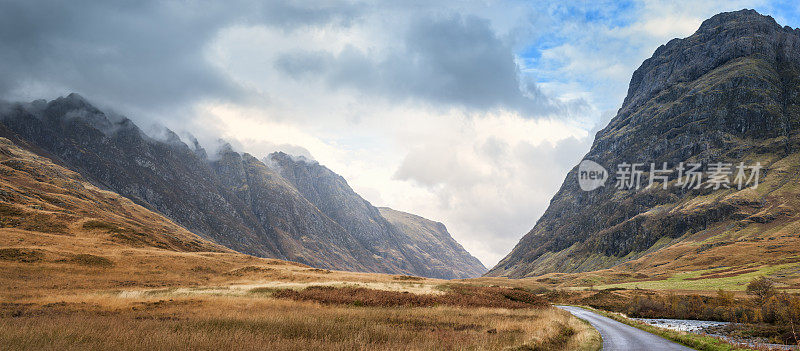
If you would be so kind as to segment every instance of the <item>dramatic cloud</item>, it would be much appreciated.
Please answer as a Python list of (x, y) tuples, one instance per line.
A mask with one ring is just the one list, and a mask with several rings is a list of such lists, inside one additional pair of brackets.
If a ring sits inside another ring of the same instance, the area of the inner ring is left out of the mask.
[(537, 221), (566, 175), (588, 149), (595, 132), (606, 123), (620, 106), (633, 70), (659, 46), (674, 37), (689, 36), (705, 18), (722, 11), (752, 7), (794, 27), (800, 23), (796, 4), (765, 1), (661, 1), (605, 2), (517, 1), (369, 2), (334, 0), (318, 2), (237, 0), (214, 3), (206, 1), (64, 2), (40, 3), (12, 0), (0, 4), (0, 98), (15, 100), (49, 99), (75, 91), (103, 107), (125, 114), (144, 127), (154, 122), (179, 132), (190, 132), (211, 150), (220, 136), (236, 147), (260, 157), (277, 150), (313, 158), (344, 176), (358, 192), (375, 204), (416, 213), (446, 224), (456, 239), (489, 266), (496, 264)]
[(309, 25), (345, 25), (358, 15), (358, 7), (348, 3), (318, 7), (302, 6), (280, 1), (261, 3), (256, 1), (206, 2), (161, 1), (105, 2), (58, 1), (43, 3), (10, 0), (0, 4), (0, 74), (4, 77), (0, 83), (0, 96), (14, 98), (27, 98), (57, 95), (77, 91), (94, 100), (113, 106), (137, 110), (149, 106), (145, 111), (161, 107), (174, 108), (205, 99), (243, 100), (252, 97), (250, 91), (232, 81), (210, 63), (204, 55), (205, 47), (220, 30), (232, 25), (247, 23), (267, 24), (286, 31)]
[[(519, 71), (511, 47), (492, 31), (489, 21), (473, 16), (463, 17), (457, 14), (438, 18), (425, 17), (409, 22), (400, 44), (383, 57), (372, 57), (364, 51), (348, 46), (335, 55), (324, 51), (305, 51), (282, 54), (275, 61), (275, 68), (294, 79), (303, 80), (314, 78), (323, 80), (332, 88), (349, 88), (365, 94), (378, 94), (392, 101), (417, 99), (436, 104), (452, 104), (485, 110), (500, 108), (515, 110), (531, 116), (564, 112), (567, 106), (546, 96), (533, 84), (521, 84)], [(574, 107), (580, 107), (580, 101), (570, 104)]]

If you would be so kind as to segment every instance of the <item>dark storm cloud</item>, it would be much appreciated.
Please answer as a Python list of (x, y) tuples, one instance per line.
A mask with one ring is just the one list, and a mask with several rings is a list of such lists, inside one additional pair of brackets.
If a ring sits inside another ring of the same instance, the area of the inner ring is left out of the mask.
[(477, 109), (507, 108), (528, 115), (551, 113), (572, 108), (581, 108), (582, 102), (563, 104), (546, 97), (531, 81), (520, 84), (518, 70), (512, 48), (493, 32), (488, 21), (472, 16), (455, 16), (441, 17), (423, 17), (412, 22), (400, 43), (386, 57), (374, 58), (353, 47), (348, 47), (336, 55), (321, 51), (305, 51), (285, 53), (275, 61), (275, 67), (283, 73), (296, 79), (322, 79), (333, 88), (349, 88), (362, 92), (379, 94), (392, 99), (404, 99), (411, 98), (438, 104), (456, 104)]
[(347, 4), (311, 8), (283, 1), (262, 3), (257, 1), (213, 2), (168, 1), (98, 2), (65, 1), (43, 2), (13, 0), (0, 3), (0, 97), (26, 96), (24, 89), (39, 89), (31, 94), (64, 94), (71, 91), (77, 91), (94, 100), (117, 106), (129, 104), (139, 108), (179, 107), (189, 102), (208, 97), (234, 100), (245, 97), (247, 93), (212, 66), (204, 56), (203, 50), (220, 29), (236, 24), (263, 24), (287, 30), (301, 26), (335, 23), (346, 26), (358, 14), (354, 6)]
[(361, 13), (358, 5), (353, 3), (339, 3), (317, 4), (307, 3), (305, 7), (298, 4), (292, 4), (287, 1), (273, 1), (262, 5), (263, 7), (260, 11), (261, 19), (271, 25), (290, 30), (299, 26), (311, 25), (334, 24), (345, 26), (349, 26), (353, 20), (359, 17)]

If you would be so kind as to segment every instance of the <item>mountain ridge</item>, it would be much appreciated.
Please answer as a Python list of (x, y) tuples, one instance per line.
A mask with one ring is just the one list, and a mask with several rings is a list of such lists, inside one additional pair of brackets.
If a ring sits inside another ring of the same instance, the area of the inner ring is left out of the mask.
[[(39, 100), (29, 103), (5, 104), (0, 111), (0, 132), (36, 152), (84, 175), (86, 179), (102, 188), (116, 192), (151, 210), (158, 212), (204, 238), (240, 252), (263, 257), (293, 260), (322, 268), (449, 278), (462, 277), (474, 268), (451, 265), (445, 270), (429, 270), (426, 259), (437, 254), (408, 251), (404, 245), (404, 235), (385, 220), (376, 209), (354, 192), (340, 176), (325, 168), (324, 180), (305, 177), (303, 182), (292, 182), (252, 155), (237, 152), (226, 144), (211, 158), (194, 138), (187, 145), (172, 131), (166, 130), (162, 140), (149, 137), (128, 118), (104, 113), (76, 93), (50, 101)], [(320, 194), (297, 189), (311, 183), (337, 190)], [(352, 212), (337, 213), (337, 201), (357, 205)]]

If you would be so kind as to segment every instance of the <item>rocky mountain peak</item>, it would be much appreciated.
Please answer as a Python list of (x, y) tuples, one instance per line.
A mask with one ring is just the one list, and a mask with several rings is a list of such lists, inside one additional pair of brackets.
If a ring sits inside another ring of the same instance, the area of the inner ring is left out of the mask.
[(56, 105), (69, 106), (75, 109), (89, 109), (96, 110), (84, 97), (77, 93), (72, 92), (65, 97), (60, 97), (52, 101), (51, 100), (51, 105)]
[[(104, 113), (97, 109), (81, 96), (76, 93), (72, 93), (65, 97), (60, 97), (47, 103), (43, 111), (46, 116), (51, 118), (70, 119), (79, 119), (88, 123), (92, 126), (102, 130), (107, 130), (114, 126)], [(35, 113), (39, 111), (30, 111)]]
[(325, 168), (325, 167), (320, 165), (317, 161), (301, 155), (291, 155), (282, 151), (276, 151), (267, 156), (271, 159), (280, 163), (290, 162), (293, 163), (303, 163), (307, 165), (316, 165)]
[(753, 10), (741, 10), (732, 12), (721, 13), (706, 20), (693, 35), (683, 39), (674, 39), (663, 45), (633, 73), (627, 96), (620, 111), (621, 114), (632, 111), (668, 86), (678, 83), (691, 81), (716, 68), (735, 59), (752, 55), (757, 55), (769, 61), (800, 61), (800, 36), (798, 30), (780, 26), (772, 17), (763, 15)]
[(205, 150), (197, 139), (197, 138), (190, 134), (189, 138), (191, 143), (191, 149), (198, 157), (199, 158), (203, 160), (207, 160), (208, 156), (206, 150)]

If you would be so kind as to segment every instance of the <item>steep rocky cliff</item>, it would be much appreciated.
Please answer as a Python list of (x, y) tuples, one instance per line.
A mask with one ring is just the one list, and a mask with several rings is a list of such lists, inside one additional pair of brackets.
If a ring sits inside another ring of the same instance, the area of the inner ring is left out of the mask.
[(428, 273), (430, 262), (418, 259), (411, 253), (407, 252), (404, 235), (398, 231), (382, 217), (377, 209), (353, 191), (342, 177), (316, 162), (304, 160), (296, 160), (284, 153), (274, 153), (268, 156), (269, 163), (307, 199), (328, 217), (337, 223), (349, 233), (378, 260), (382, 261), (400, 271), (412, 271)]
[[(680, 269), (741, 264), (752, 262), (780, 262), (799, 253), (798, 187), (800, 163), (798, 132), (800, 128), (800, 31), (779, 25), (771, 18), (750, 10), (718, 14), (703, 22), (697, 32), (684, 39), (674, 39), (662, 46), (633, 73), (628, 93), (618, 113), (604, 129), (597, 133), (593, 145), (584, 159), (595, 161), (610, 171), (611, 178), (603, 188), (584, 192), (578, 184), (578, 167), (571, 170), (546, 211), (533, 228), (488, 275), (521, 277), (553, 272), (579, 272), (614, 267), (629, 269)], [(756, 189), (734, 187), (715, 189), (706, 182), (698, 190), (681, 186), (677, 166), (681, 163), (701, 163), (707, 177), (711, 171), (708, 166), (717, 162), (737, 164), (762, 164), (761, 183)], [(644, 163), (643, 186), (648, 184), (651, 163), (662, 166), (665, 161), (671, 170), (664, 190), (662, 181), (647, 189), (618, 189), (613, 178), (620, 164)]]
[(405, 272), (375, 258), (345, 229), (322, 212), (276, 172), (249, 154), (239, 154), (226, 145), (220, 151), (217, 159), (211, 163), (224, 187), (235, 193), (240, 200), (247, 204), (261, 225), (275, 232), (276, 240), (282, 255), (288, 259), (305, 263), (318, 267), (332, 268), (357, 271), (376, 271), (390, 273), (401, 273)]
[(149, 137), (127, 118), (107, 114), (97, 109), (76, 93), (48, 102), (41, 100), (26, 104), (6, 104), (0, 107), (0, 135), (31, 151), (78, 172), (98, 186), (118, 193), (151, 210), (161, 213), (194, 233), (237, 251), (258, 256), (293, 260), (321, 268), (416, 275), (440, 278), (474, 276), (475, 267), (457, 262), (443, 262), (431, 258), (452, 256), (451, 247), (433, 243), (427, 246), (411, 245), (410, 234), (399, 230), (383, 218), (378, 211), (349, 187), (342, 177), (315, 163), (296, 163), (286, 154), (273, 154), (269, 163), (274, 169), (250, 155), (237, 152), (227, 145), (211, 158), (196, 141), (188, 145), (170, 130), (161, 140)]

